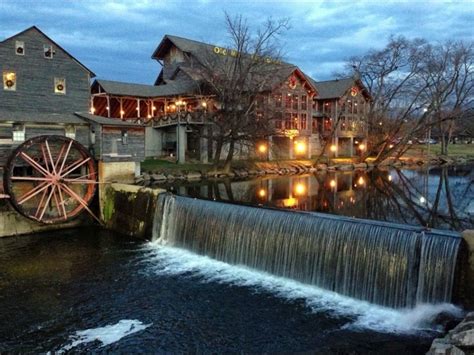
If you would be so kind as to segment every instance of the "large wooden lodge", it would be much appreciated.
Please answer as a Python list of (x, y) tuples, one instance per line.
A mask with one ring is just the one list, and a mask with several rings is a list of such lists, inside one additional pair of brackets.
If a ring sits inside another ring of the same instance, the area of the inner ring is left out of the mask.
[[(162, 65), (153, 86), (97, 79), (91, 81), (96, 75), (40, 30), (34, 26), (0, 42), (0, 60), (3, 80), (0, 92), (0, 157), (4, 160), (15, 146), (32, 136), (43, 134), (57, 134), (76, 139), (91, 151), (101, 161), (131, 161), (139, 164), (145, 157), (174, 157), (179, 163), (189, 159), (207, 162), (212, 155), (214, 146), (206, 137), (212, 129), (205, 117), (219, 106), (212, 91), (201, 91), (199, 69), (205, 55), (222, 56), (222, 48), (177, 36), (165, 35), (151, 57)], [(282, 62), (278, 75), (279, 81), (268, 93), (277, 108), (274, 119), (275, 133), (269, 140), (269, 158), (307, 158), (320, 153), (323, 145), (331, 156), (352, 156), (363, 146), (367, 136), (366, 112), (370, 96), (359, 80), (352, 78), (319, 82), (313, 80), (296, 66)], [(239, 156), (244, 157), (255, 154), (255, 150), (242, 149)]]

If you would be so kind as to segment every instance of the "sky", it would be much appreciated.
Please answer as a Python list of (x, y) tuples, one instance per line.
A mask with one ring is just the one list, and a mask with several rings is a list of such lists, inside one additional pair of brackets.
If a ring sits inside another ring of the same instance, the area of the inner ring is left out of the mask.
[(241, 15), (248, 20), (250, 27), (255, 30), (269, 17), (278, 19), (286, 17), (290, 19), (290, 28), (282, 34), (281, 43), (286, 61), (296, 65), (317, 81), (331, 79), (335, 73), (343, 71), (345, 61), (352, 56), (362, 55), (371, 49), (382, 49), (390, 35), (402, 35), (410, 39), (422, 37), (432, 42), (459, 40), (474, 40), (474, 0), (442, 1), (356, 1), (307, 1), (297, 0), (276, 1), (254, 0), (236, 1), (190, 0), (186, 1), (170, 0), (126, 0), (0, 0), (0, 41), (34, 25), (38, 27), (96, 74), (97, 78), (147, 84), (153, 84), (161, 68), (160, 64), (150, 57), (166, 33), (226, 47), (229, 41), (224, 19), (225, 11), (232, 16)]

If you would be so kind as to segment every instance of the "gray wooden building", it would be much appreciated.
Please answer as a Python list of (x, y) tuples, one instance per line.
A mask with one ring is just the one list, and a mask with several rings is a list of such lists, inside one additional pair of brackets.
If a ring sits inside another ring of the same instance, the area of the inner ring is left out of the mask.
[(4, 165), (10, 151), (29, 138), (40, 135), (61, 135), (75, 139), (92, 152), (97, 159), (109, 162), (133, 161), (138, 163), (144, 159), (145, 139), (144, 127), (139, 124), (114, 120), (90, 114), (90, 83), (95, 74), (39, 29), (34, 26), (0, 42), (0, 63), (2, 79), (2, 86), (0, 90), (0, 167)]

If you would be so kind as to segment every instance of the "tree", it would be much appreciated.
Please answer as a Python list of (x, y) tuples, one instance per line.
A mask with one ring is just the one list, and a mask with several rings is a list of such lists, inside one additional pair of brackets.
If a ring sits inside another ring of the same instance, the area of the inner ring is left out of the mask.
[(212, 93), (216, 102), (215, 109), (207, 118), (211, 124), (212, 134), (208, 134), (208, 138), (212, 139), (215, 143), (214, 161), (217, 166), (223, 149), (227, 151), (223, 170), (228, 172), (237, 147), (249, 146), (254, 147), (257, 142), (275, 133), (273, 101), (270, 96), (273, 86), (277, 83), (283, 68), (290, 65), (281, 63), (281, 47), (279, 40), (281, 33), (288, 28), (288, 19), (274, 20), (270, 18), (266, 20), (262, 27), (253, 32), (245, 19), (241, 16), (231, 17), (226, 12), (225, 17), (227, 30), (230, 40), (228, 48), (215, 47), (214, 53), (207, 55), (200, 68), (200, 72), (204, 83), (203, 89)]
[(359, 75), (373, 97), (368, 115), (369, 133), (369, 148), (366, 154), (375, 156), (377, 163), (394, 156), (398, 159), (408, 148), (408, 141), (425, 136), (435, 125), (442, 133), (442, 153), (447, 155), (447, 146), (456, 121), (472, 103), (473, 91), (473, 79), (472, 44), (466, 44), (461, 42), (432, 45), (422, 39), (409, 40), (403, 37), (391, 37), (387, 45), (382, 50), (372, 50), (363, 56), (350, 58), (345, 69), (352, 74)]

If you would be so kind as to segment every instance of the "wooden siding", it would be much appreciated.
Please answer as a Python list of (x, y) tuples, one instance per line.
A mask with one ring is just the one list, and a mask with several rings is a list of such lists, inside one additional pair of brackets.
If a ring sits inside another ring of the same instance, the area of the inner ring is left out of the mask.
[[(130, 128), (102, 127), (101, 133), (100, 156), (101, 160), (105, 162), (116, 161), (143, 161), (145, 157), (145, 132), (144, 128), (140, 128), (136, 129)], [(123, 144), (122, 139), (122, 131), (128, 132), (127, 144)]]
[[(89, 95), (90, 91), (89, 84), (89, 73), (80, 65), (35, 29), (33, 28), (0, 44), (0, 61), (1, 71), (15, 71), (17, 79), (16, 91), (7, 91), (3, 89), (3, 80), (0, 89), (0, 108), (18, 111), (68, 113), (79, 111), (89, 111)], [(66, 95), (54, 94), (54, 77), (66, 78)], [(44, 58), (44, 45), (52, 45), (55, 52), (53, 59)], [(15, 41), (23, 41), (25, 46), (25, 55), (19, 55), (15, 53)]]

